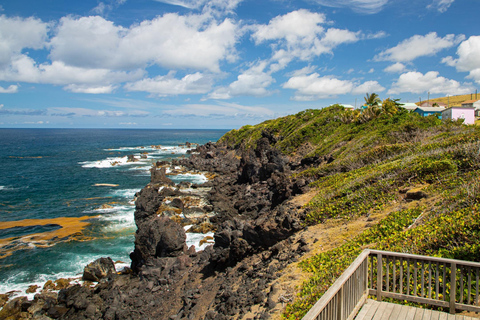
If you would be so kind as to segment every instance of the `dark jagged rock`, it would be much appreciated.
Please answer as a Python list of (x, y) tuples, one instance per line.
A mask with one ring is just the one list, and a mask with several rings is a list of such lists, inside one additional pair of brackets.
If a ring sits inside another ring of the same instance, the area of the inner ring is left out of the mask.
[(155, 216), (142, 221), (136, 221), (138, 228), (135, 237), (135, 249), (130, 256), (132, 260), (132, 269), (136, 270), (145, 263), (153, 258), (162, 257), (173, 257), (183, 254), (187, 250), (185, 242), (186, 236), (183, 227), (167, 217), (159, 217)]
[(158, 168), (154, 166), (150, 169), (151, 175), (151, 183), (164, 185), (171, 186), (175, 186), (175, 183), (170, 179), (166, 176), (166, 168), (164, 167)]
[[(281, 139), (268, 132), (264, 132), (255, 149), (234, 149), (221, 144), (208, 143), (193, 149), (190, 157), (171, 161), (173, 166), (181, 165), (193, 171), (209, 171), (216, 174), (216, 178), (202, 185), (180, 184), (176, 187), (166, 175), (165, 163), (157, 163), (151, 170), (151, 183), (136, 194), (135, 222), (137, 227), (134, 250), (131, 254), (133, 273), (118, 274), (112, 273), (98, 283), (95, 288), (75, 285), (59, 291), (57, 301), (45, 303), (40, 300), (32, 301), (28, 307), (37, 310), (39, 316), (67, 319), (236, 319), (246, 315), (254, 305), (258, 311), (254, 318), (267, 319), (270, 311), (276, 309), (271, 282), (280, 276), (278, 272), (308, 250), (304, 241), (292, 241), (292, 235), (302, 228), (301, 223), (304, 216), (286, 202), (294, 195), (307, 191), (309, 181), (302, 178), (295, 180), (291, 178), (292, 163), (273, 146)], [(166, 213), (170, 210), (172, 217), (179, 208), (186, 216), (191, 213), (214, 212), (218, 215), (207, 218), (209, 230), (216, 229), (214, 236), (215, 244), (200, 252), (195, 252), (194, 248), (187, 249), (183, 226), (168, 218)], [(199, 207), (186, 204), (182, 198), (189, 195), (185, 188), (207, 188), (212, 188), (205, 196), (206, 204)], [(297, 166), (326, 160), (320, 159), (302, 163), (297, 159)]]
[(85, 266), (82, 278), (87, 281), (92, 281), (97, 282), (111, 274), (116, 272), (115, 266), (113, 260), (110, 258), (104, 258), (102, 257)]

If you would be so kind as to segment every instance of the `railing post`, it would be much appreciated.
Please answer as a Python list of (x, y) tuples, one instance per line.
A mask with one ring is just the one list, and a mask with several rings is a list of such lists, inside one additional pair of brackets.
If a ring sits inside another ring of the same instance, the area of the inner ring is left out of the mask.
[(339, 291), (338, 294), (338, 299), (337, 310), (338, 320), (344, 320), (345, 318), (343, 314), (344, 307), (343, 309), (344, 301), (344, 286), (342, 286)]
[(379, 253), (377, 255), (377, 301), (381, 302), (382, 300), (382, 282), (383, 274), (382, 259), (382, 255), (383, 254)]
[(450, 264), (451, 268), (451, 277), (450, 281), (451, 285), (450, 290), (450, 299), (449, 310), (450, 314), (455, 314), (456, 294), (456, 263), (452, 263)]

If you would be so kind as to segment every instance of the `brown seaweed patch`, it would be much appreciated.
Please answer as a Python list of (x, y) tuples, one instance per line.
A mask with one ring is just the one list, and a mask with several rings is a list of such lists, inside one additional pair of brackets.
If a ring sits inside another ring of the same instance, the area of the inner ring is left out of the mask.
[(98, 216), (85, 216), (81, 217), (64, 217), (48, 219), (28, 219), (16, 221), (12, 221), (0, 222), (0, 230), (13, 228), (52, 225), (58, 225), (60, 228), (46, 232), (30, 234), (23, 236), (0, 239), (0, 259), (4, 258), (10, 255), (15, 251), (21, 249), (25, 249), (35, 247), (49, 247), (59, 242), (72, 240), (83, 241), (90, 240), (92, 237), (87, 237), (83, 234), (83, 230), (91, 223), (86, 220), (98, 217)]

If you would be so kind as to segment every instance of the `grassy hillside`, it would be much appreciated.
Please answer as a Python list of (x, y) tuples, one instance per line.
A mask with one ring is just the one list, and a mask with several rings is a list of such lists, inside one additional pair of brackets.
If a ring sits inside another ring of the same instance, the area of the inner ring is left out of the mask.
[[(301, 172), (296, 175), (309, 179), (316, 194), (305, 207), (307, 213), (306, 224), (313, 225), (335, 220), (346, 223), (380, 212), (386, 217), (378, 223), (371, 226), (354, 238), (331, 250), (322, 251), (300, 263), (302, 271), (309, 276), (299, 289), (297, 298), (285, 308), (284, 319), (300, 319), (362, 250), (367, 247), (379, 249), (476, 261), (480, 261), (480, 128), (476, 126), (465, 126), (457, 122), (443, 123), (434, 117), (423, 118), (416, 114), (403, 111), (388, 113), (377, 110), (368, 116), (346, 110), (339, 106), (334, 106), (321, 110), (307, 110), (294, 115), (265, 122), (256, 126), (248, 126), (228, 133), (222, 140), (234, 146), (245, 148), (255, 145), (263, 130), (268, 130), (277, 137), (276, 146), (287, 155), (295, 156), (302, 152), (302, 157), (325, 156), (334, 160)], [(421, 190), (428, 197), (420, 201), (405, 202), (405, 192), (412, 189)]]
[[(450, 106), (460, 106), (464, 101), (471, 100), (480, 99), (480, 94), (477, 94), (477, 99), (475, 93), (470, 94), (453, 96), (430, 99), (429, 101), (433, 104), (435, 102), (441, 102), (446, 104), (450, 103)], [(427, 101), (427, 100), (424, 100), (419, 103), (416, 104), (419, 105)]]

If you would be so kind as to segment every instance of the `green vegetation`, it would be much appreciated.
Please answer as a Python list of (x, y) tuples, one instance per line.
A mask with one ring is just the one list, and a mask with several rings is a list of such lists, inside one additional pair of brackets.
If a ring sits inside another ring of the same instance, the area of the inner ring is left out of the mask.
[[(331, 219), (340, 219), (346, 222), (378, 212), (385, 213), (385, 218), (356, 237), (332, 250), (323, 252), (301, 262), (301, 268), (311, 276), (303, 284), (295, 301), (287, 306), (284, 319), (300, 319), (365, 247), (385, 250), (421, 254), (476, 261), (480, 260), (480, 129), (476, 126), (465, 126), (457, 122), (443, 123), (434, 117), (422, 117), (395, 106), (396, 100), (391, 100), (389, 108), (370, 107), (363, 112), (346, 110), (338, 104), (321, 110), (306, 110), (297, 114), (232, 131), (223, 137), (223, 141), (240, 148), (253, 147), (266, 129), (277, 138), (276, 146), (288, 156), (329, 158), (333, 160), (301, 172), (296, 175), (308, 179), (317, 195), (305, 206), (307, 213), (306, 223), (311, 225), (325, 222)], [(427, 200), (409, 203), (403, 201), (406, 190), (420, 188), (429, 195)]]

